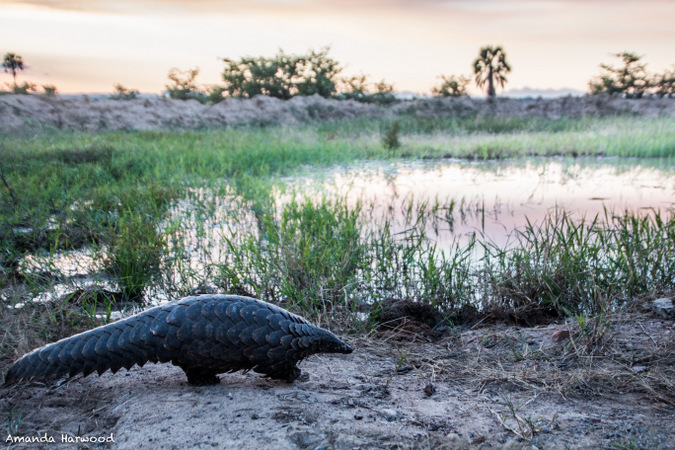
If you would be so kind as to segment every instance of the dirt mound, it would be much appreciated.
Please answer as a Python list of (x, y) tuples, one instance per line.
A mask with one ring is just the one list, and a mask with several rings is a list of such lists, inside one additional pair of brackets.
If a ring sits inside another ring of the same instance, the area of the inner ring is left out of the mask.
[(323, 98), (319, 96), (297, 97), (287, 101), (261, 96), (250, 99), (227, 99), (213, 106), (203, 105), (194, 100), (181, 101), (162, 98), (146, 98), (130, 100), (117, 100), (79, 96), (3, 95), (0, 99), (0, 131), (6, 133), (48, 128), (88, 131), (188, 129), (214, 128), (224, 126), (294, 124), (362, 117), (395, 117), (399, 115), (438, 116), (463, 116), (479, 114), (493, 114), (498, 116), (521, 117), (571, 118), (618, 114), (634, 114), (648, 116), (666, 115), (675, 116), (675, 99), (647, 99), (631, 100), (602, 96), (568, 97), (553, 99), (522, 100), (503, 98), (490, 102), (467, 98), (435, 98), (406, 101), (385, 106), (360, 103), (352, 100), (343, 101)]
[(203, 105), (195, 100), (182, 101), (159, 98), (152, 98), (128, 100), (115, 100), (102, 98), (25, 95), (6, 95), (0, 97), (0, 130), (4, 132), (20, 131), (32, 128), (54, 127), (60, 129), (87, 131), (187, 129), (212, 128), (226, 126), (246, 125), (257, 126), (282, 123), (293, 124), (321, 120), (350, 118), (370, 114), (378, 108), (353, 101), (327, 100), (319, 96), (305, 97), (296, 97), (288, 101), (263, 96), (250, 99), (229, 99), (212, 106)]
[(675, 99), (663, 99), (649, 98), (634, 100), (605, 96), (595, 96), (573, 97), (569, 96), (551, 99), (544, 99), (540, 98), (523, 100), (506, 98), (499, 98), (491, 102), (464, 97), (456, 98), (439, 98), (416, 100), (397, 104), (392, 107), (393, 114), (411, 114), (421, 116), (466, 116), (471, 114), (494, 115), (499, 117), (534, 118), (558, 119), (563, 118), (577, 118), (589, 116), (603, 116), (629, 114), (650, 117), (655, 117), (660, 115), (675, 116)]

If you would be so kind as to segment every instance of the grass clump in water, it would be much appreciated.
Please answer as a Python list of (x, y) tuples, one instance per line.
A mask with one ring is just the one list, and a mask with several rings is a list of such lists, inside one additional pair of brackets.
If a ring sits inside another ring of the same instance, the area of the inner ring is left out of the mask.
[(392, 218), (378, 218), (362, 208), (361, 202), (349, 207), (344, 200), (315, 200), (293, 196), (287, 203), (274, 205), (257, 216), (257, 228), (233, 225), (227, 238), (226, 263), (219, 263), (219, 279), (214, 283), (228, 291), (252, 294), (263, 299), (301, 309), (307, 314), (317, 314), (333, 310), (348, 312), (387, 298), (401, 298), (430, 303), (440, 309), (449, 311), (471, 300), (470, 256), (474, 243), (465, 248), (455, 244), (451, 257), (441, 252), (426, 233), (425, 227), (439, 210), (422, 203), (409, 212), (407, 221), (415, 220), (405, 232), (392, 233)]
[(121, 293), (130, 300), (142, 302), (145, 288), (152, 284), (153, 280), (159, 277), (162, 258), (166, 251), (165, 240), (158, 230), (158, 225), (153, 216), (129, 210), (123, 212), (115, 224), (114, 231), (111, 232), (109, 245), (104, 249), (108, 262), (107, 270), (112, 277), (117, 280)]
[(477, 308), (483, 314), (531, 325), (567, 317), (600, 316), (639, 295), (674, 292), (675, 220), (660, 213), (641, 215), (630, 213), (618, 215), (607, 212), (592, 219), (575, 219), (564, 211), (554, 211), (539, 224), (530, 223), (525, 228), (515, 231), (511, 243), (505, 247), (498, 247), (475, 236), (466, 244), (453, 243), (446, 251), (439, 251), (430, 222), (443, 215), (440, 205), (417, 204), (406, 218), (403, 231), (395, 232), (394, 217), (375, 217), (360, 204), (348, 208), (342, 200), (293, 200), (258, 217), (257, 228), (234, 227), (239, 231), (228, 237), (226, 263), (216, 264), (220, 269), (217, 285), (231, 291), (250, 293), (267, 300), (300, 308), (310, 315), (335, 310), (350, 311), (388, 299), (401, 299), (430, 304), (446, 316), (452, 316), (466, 306)]
[(344, 203), (323, 201), (315, 203), (308, 199), (299, 202), (294, 198), (287, 204), (276, 209), (268, 209), (259, 216), (257, 233), (227, 239), (231, 260), (226, 264), (220, 266), (221, 284), (235, 291), (253, 292), (258, 296), (310, 312), (331, 310), (339, 302), (343, 302), (361, 265), (364, 248), (359, 221), (359, 208), (349, 209)]
[(590, 220), (583, 218), (577, 221), (563, 211), (556, 211), (545, 218), (541, 226), (531, 224), (515, 233), (516, 243), (506, 250), (485, 243), (484, 269), (486, 288), (484, 307), (512, 315), (531, 315), (536, 311), (555, 317), (601, 314), (636, 296), (649, 293), (664, 293), (675, 290), (675, 222), (672, 216), (667, 219), (658, 212), (642, 216), (627, 212), (622, 215), (615, 215), (606, 211), (604, 217), (597, 216)]

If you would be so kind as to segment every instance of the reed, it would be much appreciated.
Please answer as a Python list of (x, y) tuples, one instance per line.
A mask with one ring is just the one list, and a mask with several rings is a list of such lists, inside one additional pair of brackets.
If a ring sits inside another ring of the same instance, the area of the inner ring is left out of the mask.
[(671, 214), (656, 212), (641, 215), (629, 212), (617, 214), (608, 211), (602, 216), (575, 218), (566, 212), (558, 210), (552, 213), (539, 225), (529, 224), (524, 229), (515, 231), (515, 242), (508, 248), (500, 248), (490, 244), (482, 243), (485, 250), (483, 273), (485, 285), (484, 307), (512, 313), (521, 310), (535, 308), (559, 317), (567, 315), (598, 315), (642, 294), (669, 292), (675, 290), (674, 265), (675, 222)]

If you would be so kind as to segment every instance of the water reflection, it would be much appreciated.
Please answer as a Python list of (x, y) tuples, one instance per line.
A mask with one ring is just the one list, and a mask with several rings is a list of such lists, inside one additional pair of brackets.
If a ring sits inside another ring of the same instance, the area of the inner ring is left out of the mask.
[[(319, 171), (311, 168), (303, 174), (281, 180), (281, 187), (276, 191), (277, 207), (295, 196), (344, 198), (352, 207), (361, 202), (364, 220), (374, 228), (387, 219), (395, 234), (412, 228), (420, 216), (431, 217), (424, 225), (428, 237), (443, 251), (450, 249), (456, 241), (464, 244), (476, 232), (481, 240), (505, 247), (514, 229), (530, 223), (538, 224), (556, 208), (563, 208), (578, 218), (604, 214), (605, 209), (621, 213), (625, 210), (675, 210), (675, 166), (671, 163), (656, 163), (652, 160), (622, 160), (603, 158), (549, 159), (472, 162), (452, 160), (432, 161), (361, 162), (347, 167), (334, 167)], [(250, 206), (230, 186), (220, 186), (219, 191), (203, 188), (189, 190), (185, 199), (175, 202), (161, 228), (169, 248), (164, 262), (162, 284), (149, 287), (148, 296), (156, 301), (168, 300), (171, 292), (214, 282), (234, 257), (228, 245), (239, 246), (243, 240), (257, 237), (258, 221)], [(109, 282), (105, 276), (90, 278), (86, 276), (103, 269), (103, 261), (95, 251), (85, 249), (42, 256), (30, 255), (23, 261), (23, 271), (47, 270), (70, 281), (46, 295), (60, 295), (76, 288)]]
[[(664, 211), (675, 209), (675, 167), (671, 163), (659, 165), (638, 160), (620, 160), (608, 158), (549, 159), (470, 162), (464, 161), (371, 163), (357, 166), (334, 168), (326, 172), (288, 181), (301, 190), (317, 195), (331, 195), (344, 196), (351, 205), (358, 201), (381, 209), (382, 214), (398, 211), (396, 223), (400, 230), (407, 226), (404, 215), (410, 205), (430, 204), (439, 206), (439, 215), (445, 215), (446, 226), (435, 231), (430, 224), (427, 231), (433, 235), (438, 230), (437, 240), (442, 247), (456, 238), (477, 232), (496, 244), (504, 244), (513, 229), (531, 223), (538, 223), (555, 208), (563, 208), (577, 217), (592, 217), (607, 210), (619, 212), (652, 209)], [(447, 217), (449, 208), (453, 209), (451, 217)]]

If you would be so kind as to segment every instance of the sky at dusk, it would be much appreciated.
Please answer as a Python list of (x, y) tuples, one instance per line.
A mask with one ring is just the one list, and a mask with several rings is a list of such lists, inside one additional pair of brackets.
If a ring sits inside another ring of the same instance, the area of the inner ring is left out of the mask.
[[(644, 56), (648, 71), (662, 72), (675, 64), (675, 0), (610, 1), (602, 0), (407, 0), (217, 0), (122, 0), (44, 0), (0, 1), (0, 55), (11, 51), (22, 56), (28, 68), (18, 75), (18, 80), (55, 85), (61, 93), (95, 92), (110, 93), (116, 83), (148, 93), (161, 93), (168, 81), (167, 73), (173, 66), (183, 70), (200, 67), (199, 83), (209, 85), (221, 82), (222, 58), (238, 59), (243, 56), (273, 56), (281, 48), (287, 53), (304, 53), (330, 46), (329, 55), (344, 65), (344, 75), (368, 74), (371, 81), (387, 80), (396, 90), (428, 93), (441, 74), (470, 75), (472, 62), (483, 45), (502, 45), (513, 69), (508, 78), (507, 90), (527, 87), (539, 89), (570, 88), (586, 92), (589, 79), (600, 73), (599, 63), (619, 64), (611, 54), (627, 50)], [(11, 83), (11, 75), (0, 72), (0, 83)]]

